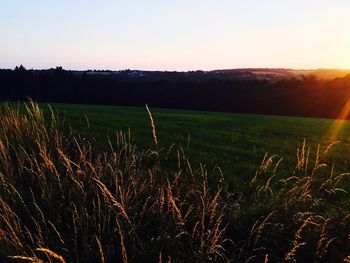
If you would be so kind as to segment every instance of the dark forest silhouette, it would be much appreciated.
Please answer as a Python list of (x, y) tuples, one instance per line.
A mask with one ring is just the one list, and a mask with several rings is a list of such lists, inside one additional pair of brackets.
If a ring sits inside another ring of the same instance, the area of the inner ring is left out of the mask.
[(12, 70), (0, 70), (0, 100), (5, 101), (23, 101), (29, 98), (41, 102), (49, 102), (122, 105), (127, 106), (142, 106), (146, 104), (155, 107), (246, 113), (282, 115), (306, 116), (332, 118), (337, 118), (350, 97), (350, 76), (328, 80), (318, 79), (314, 76), (304, 76), (300, 78), (293, 77), (276, 80), (260, 80), (252, 76), (244, 79), (231, 77), (206, 75), (202, 72), (193, 72), (192, 74), (159, 72), (151, 77), (130, 77), (130, 74), (90, 74), (86, 72), (66, 71), (60, 67), (48, 70), (26, 70), (22, 65)]

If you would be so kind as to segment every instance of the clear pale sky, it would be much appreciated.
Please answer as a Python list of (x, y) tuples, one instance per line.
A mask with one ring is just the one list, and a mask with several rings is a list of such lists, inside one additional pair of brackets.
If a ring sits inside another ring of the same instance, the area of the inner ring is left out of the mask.
[(67, 69), (126, 69), (173, 70), (216, 69), (246, 67), (329, 68), (350, 68), (350, 0), (191, 0), (123, 0), (94, 0), (0, 0), (0, 68), (11, 68), (22, 63), (27, 68), (46, 68), (60, 65)]

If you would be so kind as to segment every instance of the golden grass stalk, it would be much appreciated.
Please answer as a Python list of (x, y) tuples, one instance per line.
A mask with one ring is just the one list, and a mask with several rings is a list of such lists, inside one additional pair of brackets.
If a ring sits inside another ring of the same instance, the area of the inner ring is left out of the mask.
[(147, 103), (146, 105), (146, 109), (148, 113), (150, 119), (152, 130), (152, 134), (154, 141), (155, 144), (158, 149), (158, 141), (157, 137), (155, 124), (151, 111), (149, 109)]
[(98, 247), (98, 251), (100, 255), (100, 257), (101, 263), (104, 263), (105, 262), (103, 250), (102, 245), (98, 237), (96, 235), (95, 238), (97, 242)]
[(127, 250), (126, 252), (125, 240), (123, 232), (119, 223), (118, 219), (116, 219), (116, 223), (118, 232), (120, 237), (121, 244), (121, 248), (122, 252), (123, 263), (128, 263)]
[(38, 248), (34, 250), (38, 251), (43, 252), (50, 256), (52, 258), (57, 260), (61, 263), (66, 263), (66, 262), (62, 256), (57, 254), (58, 253), (53, 252), (53, 251), (46, 248)]
[(126, 211), (123, 205), (119, 202), (117, 200), (108, 189), (102, 182), (95, 178), (92, 179), (97, 183), (97, 184), (101, 191), (104, 196), (112, 203), (113, 207), (117, 208), (117, 209), (130, 225), (132, 224)]

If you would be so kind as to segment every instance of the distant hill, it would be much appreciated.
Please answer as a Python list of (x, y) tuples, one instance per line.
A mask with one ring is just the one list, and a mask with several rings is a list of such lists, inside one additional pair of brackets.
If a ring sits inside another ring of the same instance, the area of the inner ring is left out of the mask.
[(223, 69), (208, 71), (204, 71), (200, 70), (183, 72), (179, 71), (155, 71), (133, 70), (122, 70), (118, 71), (102, 70), (72, 71), (78, 74), (99, 75), (135, 79), (139, 78), (144, 79), (155, 79), (159, 78), (171, 80), (172, 79), (179, 79), (183, 78), (187, 80), (190, 79), (206, 79), (210, 78), (233, 79), (242, 79), (275, 80), (286, 78), (291, 78), (293, 77), (298, 78), (305, 76), (313, 75), (320, 79), (333, 79), (339, 77), (343, 77), (350, 74), (350, 70), (328, 69), (312, 69), (308, 70), (303, 69), (299, 70), (295, 69), (273, 68), (240, 68), (236, 69)]
[(332, 79), (345, 76), (350, 74), (350, 70), (330, 69), (297, 69), (272, 68), (271, 68), (247, 68), (243, 69), (237, 69), (215, 70), (210, 72), (220, 74), (232, 74), (238, 77), (247, 77), (245, 78), (254, 77), (260, 79), (278, 79), (285, 78), (306, 76), (313, 75), (320, 79)]

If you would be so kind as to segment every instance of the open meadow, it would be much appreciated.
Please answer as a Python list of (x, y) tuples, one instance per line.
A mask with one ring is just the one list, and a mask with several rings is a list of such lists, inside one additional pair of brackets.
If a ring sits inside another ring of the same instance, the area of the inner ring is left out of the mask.
[[(30, 103), (25, 106), (1, 105), (0, 118), (0, 262), (11, 262), (189, 262), (350, 262), (350, 216), (348, 158), (347, 122), (338, 135), (342, 142), (317, 146), (317, 141), (326, 142), (324, 138), (332, 125), (331, 120), (180, 111), (152, 109), (152, 113), (140, 108), (129, 108), (102, 106), (62, 105), (44, 106)], [(131, 133), (115, 131), (131, 129)], [(223, 169), (212, 168), (219, 164)]]
[[(281, 170), (287, 174), (293, 167), (297, 159), (296, 151), (303, 145), (304, 140), (310, 148), (310, 158), (313, 159), (316, 154), (318, 145), (323, 152), (331, 143), (337, 143), (327, 157), (336, 164), (336, 168), (341, 172), (350, 171), (350, 162), (346, 156), (350, 156), (350, 122), (328, 119), (281, 116), (255, 115), (166, 109), (150, 108), (155, 123), (159, 146), (166, 151), (171, 147), (182, 148), (188, 158), (194, 162), (205, 164), (210, 171), (217, 166), (221, 168), (227, 181), (234, 187), (238, 179), (238, 184), (244, 184), (254, 175), (265, 155), (275, 155), (276, 159), (284, 158), (281, 164)], [(146, 108), (93, 105), (59, 104), (50, 104), (53, 110), (57, 112), (66, 125), (83, 132), (91, 138), (95, 138), (99, 147), (104, 148), (108, 147), (108, 138), (113, 143), (116, 132), (130, 133), (137, 147), (150, 148), (154, 147), (151, 124)], [(45, 104), (40, 105), (46, 115), (50, 115), (50, 108)], [(339, 122), (342, 128), (337, 128)], [(338, 131), (334, 136), (334, 130)]]

